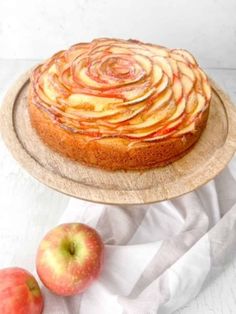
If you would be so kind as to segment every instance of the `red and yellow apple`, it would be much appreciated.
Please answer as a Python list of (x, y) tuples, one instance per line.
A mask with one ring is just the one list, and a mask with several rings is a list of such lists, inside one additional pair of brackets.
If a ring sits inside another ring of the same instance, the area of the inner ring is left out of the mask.
[(15, 267), (10, 268), (0, 269), (0, 314), (41, 314), (43, 311), (43, 297), (37, 282), (33, 276), (27, 271), (23, 269)]
[(102, 239), (95, 229), (81, 223), (70, 223), (60, 225), (53, 229), (44, 237), (39, 246), (36, 261), (37, 272), (41, 280), (46, 287), (57, 295), (68, 296), (78, 294), (82, 292), (99, 276), (103, 260), (104, 245)]

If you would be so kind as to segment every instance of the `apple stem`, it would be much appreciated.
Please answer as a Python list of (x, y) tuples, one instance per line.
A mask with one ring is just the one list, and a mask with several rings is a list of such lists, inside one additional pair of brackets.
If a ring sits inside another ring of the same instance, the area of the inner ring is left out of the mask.
[(34, 295), (36, 296), (41, 295), (40, 289), (38, 284), (34, 278), (29, 278), (26, 283), (30, 292)]
[(75, 247), (75, 243), (74, 242), (70, 242), (69, 249), (70, 254), (73, 255), (74, 255), (76, 250)]

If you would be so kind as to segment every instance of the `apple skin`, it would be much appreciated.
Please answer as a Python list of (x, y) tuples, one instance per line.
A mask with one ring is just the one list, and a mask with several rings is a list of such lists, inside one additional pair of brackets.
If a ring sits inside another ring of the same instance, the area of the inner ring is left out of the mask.
[(43, 297), (37, 282), (33, 276), (27, 271), (23, 269), (15, 267), (10, 268), (0, 269), (0, 314), (41, 314), (43, 311), (43, 306), (44, 304)]
[(43, 283), (49, 290), (58, 295), (65, 296), (69, 296), (78, 294), (82, 292), (99, 276), (103, 262), (104, 246), (102, 239), (95, 229), (81, 223), (66, 223), (58, 226), (50, 231), (43, 239), (40, 243), (36, 259), (36, 266), (39, 277)]

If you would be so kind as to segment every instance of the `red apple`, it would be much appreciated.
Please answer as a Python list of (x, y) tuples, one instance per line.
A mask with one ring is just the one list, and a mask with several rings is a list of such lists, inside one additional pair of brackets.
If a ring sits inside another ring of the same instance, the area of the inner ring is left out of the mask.
[(40, 244), (36, 260), (37, 271), (40, 278), (46, 287), (57, 295), (68, 296), (77, 294), (82, 292), (99, 276), (103, 260), (103, 256), (104, 246), (101, 238), (97, 232), (93, 228), (81, 223), (69, 223), (60, 225), (50, 231), (43, 239)]
[(43, 311), (43, 297), (37, 282), (33, 276), (27, 271), (23, 269), (14, 267), (12, 268), (6, 268), (0, 270), (0, 314), (41, 314)]

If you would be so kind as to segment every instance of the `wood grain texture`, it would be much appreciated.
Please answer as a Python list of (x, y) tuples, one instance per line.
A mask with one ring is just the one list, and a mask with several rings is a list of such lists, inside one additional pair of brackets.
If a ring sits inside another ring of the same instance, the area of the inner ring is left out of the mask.
[(13, 155), (25, 169), (41, 182), (63, 193), (80, 198), (97, 202), (119, 204), (142, 204), (164, 200), (179, 196), (195, 189), (215, 177), (227, 164), (232, 157), (236, 149), (236, 113), (229, 99), (219, 87), (212, 81), (213, 95), (208, 124), (200, 140), (188, 154), (181, 159), (168, 166), (144, 171), (121, 171), (111, 172), (88, 167), (68, 159), (50, 150), (39, 138), (31, 126), (27, 108), (27, 96), (30, 71), (22, 75), (6, 96), (1, 111), (1, 129), (4, 140)]

